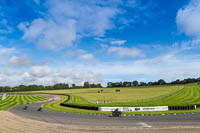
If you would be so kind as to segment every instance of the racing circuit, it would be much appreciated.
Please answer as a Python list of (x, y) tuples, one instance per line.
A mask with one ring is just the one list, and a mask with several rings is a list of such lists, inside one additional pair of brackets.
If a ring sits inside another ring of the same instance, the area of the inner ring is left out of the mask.
[[(145, 112), (140, 111), (130, 112), (122, 112), (122, 117), (114, 117), (110, 115), (111, 111), (103, 111), (82, 109), (78, 109), (70, 107), (62, 106), (62, 103), (72, 105), (75, 107), (87, 107), (91, 108), (94, 104), (91, 102), (92, 106), (87, 106), (88, 104), (81, 95), (86, 97), (89, 93), (94, 99), (96, 95), (101, 96), (111, 94), (120, 96), (127, 95), (131, 91), (133, 95), (146, 90), (149, 92), (152, 89), (165, 90), (156, 87), (137, 89), (139, 88), (131, 89), (125, 87), (121, 93), (115, 93), (113, 89), (105, 89), (103, 93), (100, 94), (95, 91), (99, 89), (88, 89), (66, 90), (52, 90), (21, 93), (11, 93), (2, 101), (1, 106), (2, 110), (0, 119), (0, 123), (5, 124), (0, 129), (6, 132), (35, 132), (33, 133), (42, 132), (76, 132), (74, 133), (83, 132), (146, 132), (150, 133), (161, 132), (167, 133), (176, 132), (199, 132), (200, 126), (199, 97), (199, 85), (195, 84), (193, 85), (189, 85), (182, 89), (182, 86), (175, 86), (172, 91), (166, 91), (163, 96), (155, 101), (143, 101), (144, 105), (146, 105), (151, 102), (156, 105), (160, 102), (160, 105), (175, 105), (178, 107), (190, 107), (182, 101), (191, 101), (191, 105), (198, 105), (198, 108), (179, 111), (176, 110), (160, 111), (153, 113), (153, 111)], [(160, 88), (166, 88), (166, 90), (173, 88), (173, 86), (163, 86)], [(111, 107), (105, 106), (107, 108), (114, 108), (118, 106), (115, 105)], [(96, 104), (96, 108), (100, 108), (104, 105), (100, 104), (99, 107)], [(11, 122), (15, 127), (9, 126)], [(181, 102), (183, 103), (182, 106), (179, 106)], [(42, 107), (41, 111), (37, 110)], [(69, 99), (71, 95), (73, 99)], [(126, 108), (122, 106), (118, 108)], [(148, 108), (144, 106), (140, 108)], [(27, 109), (23, 109), (26, 107), (27, 105)], [(134, 108), (141, 107), (138, 106)]]
[(44, 109), (40, 112), (36, 110), (41, 107), (44, 103), (45, 104), (55, 101), (52, 98), (51, 100), (43, 102), (32, 104), (29, 106), (27, 110), (23, 109), (24, 105), (19, 106), (9, 109), (9, 113), (10, 112), (21, 117), (40, 121), (50, 123), (62, 124), (73, 125), (77, 125), (98, 126), (119, 126), (126, 127), (147, 128), (161, 128), (168, 127), (193, 126), (200, 126), (200, 113), (194, 113), (172, 114), (150, 115), (128, 115), (117, 118), (115, 117), (110, 117), (109, 115), (81, 114), (74, 113), (60, 112), (56, 112)]

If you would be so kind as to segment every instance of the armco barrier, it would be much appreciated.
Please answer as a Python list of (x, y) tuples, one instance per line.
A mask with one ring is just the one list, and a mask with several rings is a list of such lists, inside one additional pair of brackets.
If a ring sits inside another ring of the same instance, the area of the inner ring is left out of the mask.
[(196, 108), (200, 108), (200, 104), (196, 104)]
[(98, 107), (88, 106), (83, 106), (71, 104), (66, 104), (62, 103), (59, 105), (63, 106), (75, 108), (82, 109), (93, 110), (97, 110), (98, 112)]
[(191, 105), (193, 106), (168, 106), (168, 109), (171, 110), (192, 110), (196, 109), (195, 105)]
[(71, 104), (66, 104), (65, 102), (69, 101), (70, 99), (70, 95), (65, 95), (68, 96), (68, 99), (64, 102), (60, 104), (62, 106), (74, 108), (82, 109), (93, 110), (97, 110), (98, 112), (98, 107), (90, 106), (83, 106)]

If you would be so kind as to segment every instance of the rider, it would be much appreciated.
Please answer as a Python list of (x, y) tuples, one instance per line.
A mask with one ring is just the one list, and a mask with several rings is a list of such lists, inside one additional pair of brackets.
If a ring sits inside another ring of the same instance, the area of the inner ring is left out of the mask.
[(27, 109), (29, 107), (29, 103), (27, 103), (24, 108), (25, 109)]
[(120, 112), (118, 108), (116, 109), (112, 112), (112, 114), (114, 117), (118, 117), (121, 116), (122, 112), (121, 114), (121, 110)]
[(114, 110), (115, 113), (119, 112), (118, 111), (118, 108)]
[(36, 111), (42, 111), (42, 106), (40, 106), (40, 108)]

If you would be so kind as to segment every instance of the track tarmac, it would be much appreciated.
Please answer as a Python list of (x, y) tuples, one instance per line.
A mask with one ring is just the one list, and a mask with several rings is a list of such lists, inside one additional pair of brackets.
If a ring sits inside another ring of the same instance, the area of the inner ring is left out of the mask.
[(180, 127), (200, 127), (200, 113), (191, 114), (181, 114), (159, 115), (141, 115), (131, 116), (133, 115), (118, 117), (110, 117), (107, 115), (99, 115), (81, 114), (62, 112), (56, 112), (48, 110), (43, 109), (41, 112), (36, 110), (44, 104), (51, 102), (53, 102), (53, 100), (50, 101), (31, 104), (26, 111), (23, 109), (24, 105), (15, 107), (9, 110), (9, 112), (21, 117), (30, 119), (44, 122), (49, 123), (60, 124), (75, 125), (96, 126), (107, 126), (128, 127), (134, 127), (139, 128), (137, 127), (146, 128), (164, 128), (169, 127), (167, 128)]

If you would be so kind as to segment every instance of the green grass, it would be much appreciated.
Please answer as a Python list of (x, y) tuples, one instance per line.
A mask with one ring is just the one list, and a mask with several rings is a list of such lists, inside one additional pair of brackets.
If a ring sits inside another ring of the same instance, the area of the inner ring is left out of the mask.
[(11, 96), (7, 96), (5, 100), (2, 100), (1, 96), (0, 99), (0, 110), (7, 110), (12, 107), (19, 106), (17, 105), (22, 105), (28, 103), (33, 103), (35, 102), (47, 100), (48, 98), (40, 96), (24, 95), (9, 95)]
[(81, 109), (77, 109), (73, 108), (60, 106), (60, 103), (64, 102), (67, 98), (68, 100), (68, 96), (61, 96), (61, 100), (51, 103), (46, 104), (45, 103), (44, 108), (58, 112), (65, 112), (80, 113), (91, 113), (95, 114), (99, 113), (104, 114), (109, 114), (109, 112), (105, 112), (93, 111)]
[[(105, 115), (111, 114), (111, 112), (95, 111), (89, 110), (79, 109), (68, 107), (59, 106), (61, 105), (59, 104), (63, 102), (67, 99), (69, 98), (66, 96), (61, 96), (61, 100), (51, 103), (47, 104), (44, 105), (44, 108), (58, 112), (69, 112), (73, 113), (94, 114), (107, 114)], [(200, 109), (195, 109), (197, 110), (190, 110), (174, 111), (162, 111), (146, 112), (123, 112), (123, 114), (128, 114), (126, 115), (133, 114), (162, 114), (183, 113), (200, 112)]]
[[(116, 103), (122, 103), (122, 104), (126, 103), (142, 101), (146, 101), (156, 99), (162, 98), (167, 96), (173, 94), (178, 91), (184, 87), (183, 85), (166, 85), (164, 86), (156, 86), (144, 87), (124, 88), (120, 88), (121, 92), (120, 93), (116, 93), (115, 90), (118, 88), (104, 88), (104, 92), (102, 93), (97, 93), (99, 89), (99, 88), (76, 89), (58, 90), (37, 91), (31, 92), (34, 93), (43, 93), (62, 94), (68, 94), (72, 96), (72, 98), (73, 101), (68, 101), (71, 102), (72, 102), (76, 104), (96, 104), (96, 102), (97, 100), (99, 104), (103, 104), (105, 99), (106, 102)], [(74, 98), (75, 96), (75, 99), (73, 99)]]
[[(96, 104), (91, 103), (87, 100), (80, 96), (74, 95), (75, 93), (72, 95), (71, 94), (71, 99), (67, 102), (68, 104), (85, 105), (108, 106), (134, 106), (148, 106), (177, 105), (187, 105), (200, 104), (200, 86), (196, 84), (189, 84), (182, 88), (176, 89), (176, 90), (164, 95), (162, 95), (152, 98), (129, 102), (114, 103), (101, 104), (96, 105)], [(104, 112), (87, 110), (70, 108), (71, 107), (64, 107), (60, 106), (60, 102), (61, 103), (68, 99), (68, 97), (67, 96), (63, 96), (61, 100), (56, 102), (57, 103), (52, 103), (45, 105), (45, 108), (56, 111), (69, 112), (79, 113), (98, 114), (109, 114), (112, 112)], [(200, 112), (200, 109), (199, 109), (194, 110), (174, 111), (165, 111), (145, 112), (123, 112), (123, 114), (160, 114), (179, 113), (199, 112)]]
[[(61, 103), (65, 102), (68, 98), (68, 97), (63, 95), (67, 94), (71, 96), (71, 99), (66, 103), (71, 104), (81, 105), (94, 106), (147, 106), (162, 106), (167, 105), (171, 106), (176, 105), (187, 105), (200, 104), (200, 85), (194, 84), (189, 84), (184, 87), (184, 85), (176, 85), (154, 86), (146, 87), (124, 88), (119, 88), (121, 89), (121, 93), (117, 93), (114, 91), (118, 88), (105, 88), (103, 93), (97, 93), (98, 89), (99, 88), (77, 89), (59, 90), (37, 91), (31, 92), (34, 93), (42, 93), (59, 94), (63, 94), (62, 99), (56, 102), (43, 105), (47, 109), (52, 110), (60, 112), (87, 113), (96, 114), (110, 114), (110, 112), (105, 112), (86, 110), (60, 106), (60, 102)], [(152, 114), (175, 113), (199, 112), (200, 112), (200, 108), (196, 110), (180, 111), (171, 111), (149, 112), (124, 112), (124, 114)], [(97, 99), (99, 102), (99, 104), (96, 104)], [(104, 98), (106, 102), (104, 105)]]
[[(126, 107), (135, 106), (176, 106), (200, 104), (200, 86), (195, 84), (190, 84), (186, 86), (185, 87), (170, 93), (156, 97), (152, 98), (142, 99), (124, 102), (120, 102), (106, 101), (108, 103), (102, 104), (104, 103), (95, 104), (97, 103), (90, 102), (90, 100), (87, 100), (82, 96), (71, 95), (71, 99), (68, 101), (64, 103), (66, 103), (78, 105), (93, 106), (128, 106)], [(141, 90), (141, 92), (142, 94), (143, 90)]]
[(196, 84), (188, 84), (190, 85), (186, 85), (183, 90), (179, 91), (176, 93), (168, 97), (163, 98), (159, 100), (150, 101), (145, 103), (144, 101), (145, 106), (146, 105), (167, 105), (171, 106), (176, 105), (189, 105), (200, 104), (200, 86)]

